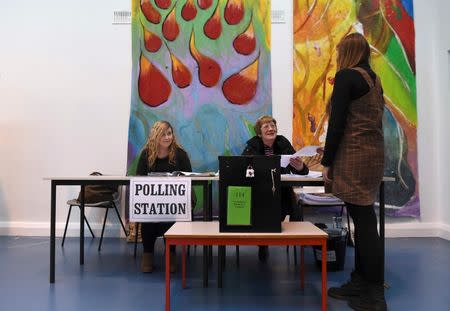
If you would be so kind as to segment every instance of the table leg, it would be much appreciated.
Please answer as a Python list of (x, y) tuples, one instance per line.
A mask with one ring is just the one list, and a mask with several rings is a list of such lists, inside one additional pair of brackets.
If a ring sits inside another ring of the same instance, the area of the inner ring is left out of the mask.
[(186, 287), (186, 247), (184, 244), (182, 247), (182, 288), (185, 289)]
[(208, 250), (208, 246), (204, 245), (206, 246), (203, 246), (203, 286), (204, 288), (208, 287)]
[[(209, 210), (213, 208), (208, 204), (210, 203), (209, 196), (210, 198), (209, 191), (209, 182), (205, 182), (207, 183), (203, 183), (203, 220), (206, 221), (210, 221), (209, 214)], [(207, 246), (203, 246), (203, 287), (208, 287), (208, 262), (209, 260), (208, 255)]]
[(327, 307), (327, 248), (326, 241), (325, 239), (321, 241), (322, 249), (322, 311), (326, 311)]
[(382, 181), (380, 185), (379, 196), (379, 209), (380, 235), (381, 242), (382, 256), (382, 261), (383, 281), (385, 278), (384, 279), (385, 267), (385, 208), (384, 187), (384, 182)]
[(304, 247), (302, 244), (300, 247), (300, 256), (301, 266), (300, 264), (301, 272), (301, 289), (304, 290), (304, 278), (305, 274), (304, 259)]
[(170, 247), (171, 241), (170, 239), (166, 239), (165, 256), (165, 266), (166, 272), (165, 270), (166, 288), (166, 311), (170, 311)]
[(79, 261), (80, 259), (80, 265), (84, 265), (84, 228), (85, 208), (84, 202), (85, 198), (84, 196), (85, 192), (85, 186), (81, 184), (80, 199), (81, 197), (80, 204), (80, 252), (80, 256)]
[(222, 278), (223, 274), (223, 264), (225, 253), (225, 246), (223, 245), (219, 245), (218, 248), (218, 279), (217, 284), (218, 282), (218, 288), (222, 288), (223, 280)]
[(50, 229), (50, 279), (50, 283), (54, 283), (55, 281), (55, 237), (56, 215), (56, 185), (55, 181), (51, 181), (51, 206)]

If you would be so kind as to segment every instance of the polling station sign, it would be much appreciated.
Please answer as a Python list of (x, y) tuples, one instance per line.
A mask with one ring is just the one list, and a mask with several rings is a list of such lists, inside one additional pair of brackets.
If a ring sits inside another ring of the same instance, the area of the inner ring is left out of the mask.
[(191, 182), (190, 178), (176, 177), (149, 177), (141, 178), (137, 177), (130, 180), (130, 199), (129, 203), (130, 208), (129, 219), (132, 222), (159, 222), (182, 221), (191, 221)]

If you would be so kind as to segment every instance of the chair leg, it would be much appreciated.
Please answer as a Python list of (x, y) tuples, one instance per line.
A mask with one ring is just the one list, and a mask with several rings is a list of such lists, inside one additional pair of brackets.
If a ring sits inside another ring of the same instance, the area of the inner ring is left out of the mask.
[(105, 214), (105, 215), (102, 228), (100, 240), (98, 248), (98, 252), (99, 250), (100, 252), (102, 243), (104, 232), (105, 227), (108, 213), (109, 208), (104, 208), (106, 209)]
[(84, 219), (92, 236), (94, 239), (95, 237), (95, 236), (91, 227), (86, 217), (84, 217)]
[(123, 230), (126, 236), (128, 236), (128, 232), (126, 230), (121, 218), (118, 210), (117, 207), (113, 201), (112, 204), (116, 212), (117, 216), (119, 220)]
[(70, 205), (65, 226), (63, 237), (61, 246), (63, 247), (64, 245), (66, 235), (68, 224), (70, 218), (71, 212), (73, 205)]

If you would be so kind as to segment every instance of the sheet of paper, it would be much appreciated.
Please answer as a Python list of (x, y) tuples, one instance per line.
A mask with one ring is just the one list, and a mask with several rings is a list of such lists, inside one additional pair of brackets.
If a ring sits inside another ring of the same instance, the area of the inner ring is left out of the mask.
[(313, 156), (317, 154), (317, 149), (321, 147), (319, 146), (306, 146), (302, 148), (295, 153), (291, 155), (281, 155), (280, 164), (281, 167), (287, 167), (289, 164), (289, 159), (293, 157), (300, 157), (309, 156)]
[(299, 150), (293, 155), (291, 156), (302, 156), (300, 157), (307, 156), (313, 156), (317, 154), (317, 149), (321, 147), (319, 146), (305, 146)]

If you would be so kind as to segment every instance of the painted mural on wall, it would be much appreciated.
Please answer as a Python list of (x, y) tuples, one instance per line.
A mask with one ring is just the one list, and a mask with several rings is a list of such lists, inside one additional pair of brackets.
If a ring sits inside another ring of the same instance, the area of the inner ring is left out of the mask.
[(134, 173), (140, 152), (146, 141), (149, 129), (156, 120), (166, 120), (172, 123), (178, 140), (189, 154), (194, 171), (209, 171), (218, 169), (217, 155), (240, 154), (246, 141), (253, 135), (252, 125), (259, 116), (271, 113), (270, 27), (270, 0), (132, 0), (132, 86), (127, 168), (130, 175)]
[(336, 45), (343, 36), (352, 32), (364, 33), (371, 46), (372, 54), (371, 67), (381, 78), (386, 104), (384, 119), (384, 129), (386, 149), (386, 159), (385, 174), (398, 176), (398, 182), (386, 184), (386, 203), (392, 207), (386, 211), (392, 215), (418, 217), (420, 213), (418, 186), (416, 85), (415, 74), (415, 42), (413, 8), (412, 0), (294, 0), (294, 88), (293, 143), (296, 148), (306, 145), (324, 144), (327, 122), (325, 115), (325, 104), (331, 94), (336, 67)]

